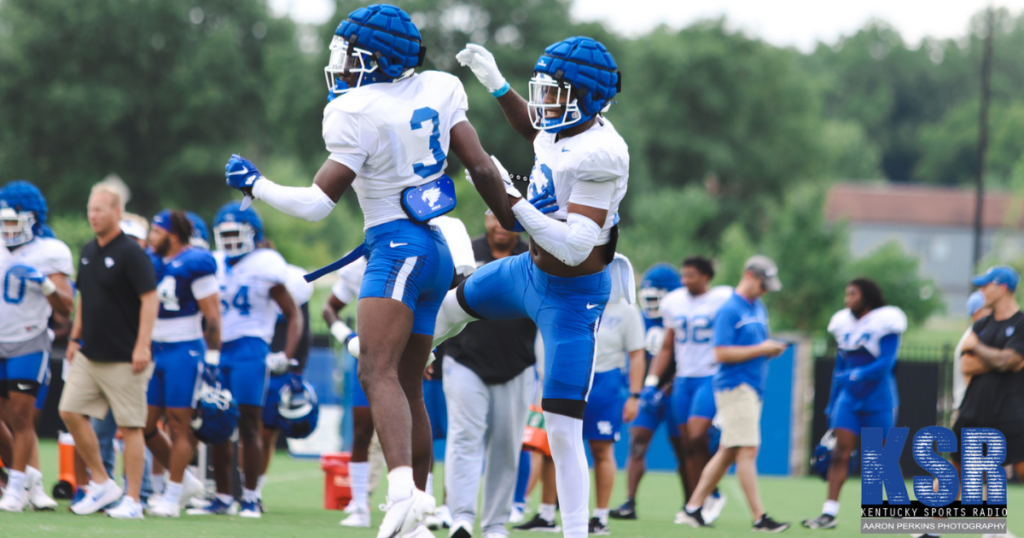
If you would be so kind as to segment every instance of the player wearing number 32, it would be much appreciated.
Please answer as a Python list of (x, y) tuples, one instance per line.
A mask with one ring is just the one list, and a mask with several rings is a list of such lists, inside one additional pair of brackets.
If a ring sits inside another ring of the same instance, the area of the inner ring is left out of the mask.
[[(160, 517), (179, 517), (182, 503), (204, 491), (202, 483), (185, 471), (193, 454), (190, 427), (197, 389), (200, 385), (204, 359), (207, 354), (216, 354), (220, 346), (220, 303), (216, 261), (208, 251), (190, 246), (193, 230), (192, 223), (184, 211), (163, 210), (153, 218), (149, 238), (157, 285), (156, 291), (160, 305), (152, 336), (154, 371), (147, 389), (148, 414), (144, 434), (146, 443), (155, 458), (170, 471), (170, 480), (162, 497), (149, 511), (150, 515)], [(170, 431), (170, 439), (157, 425), (158, 420), (166, 415)]]
[(0, 305), (0, 417), (5, 417), (14, 439), (12, 454), (2, 454), (10, 474), (10, 481), (0, 502), (0, 510), (20, 512), (30, 503), (35, 509), (52, 509), (56, 506), (37, 495), (43, 477), (30, 463), (38, 466), (37, 438), (32, 418), (38, 392), (48, 370), (51, 336), (46, 326), (53, 310), (68, 316), (74, 302), (69, 277), (73, 275), (72, 253), (64, 243), (52, 237), (46, 228), (47, 204), (39, 189), (26, 181), (13, 181), (0, 189), (0, 229), (4, 243), (12, 255), (6, 260), (0, 259), (3, 289)]
[[(322, 133), (329, 155), (309, 188), (283, 187), (262, 176), (251, 162), (235, 155), (226, 165), (227, 184), (290, 215), (313, 221), (324, 219), (350, 185), (354, 188), (364, 217), (368, 263), (359, 294), (357, 313), (361, 350), (358, 373), (389, 469), (388, 510), (380, 529), (380, 537), (429, 532), (418, 523), (434, 509), (432, 498), (423, 491), (431, 461), (431, 433), (422, 395), (422, 376), (431, 349), (437, 310), (451, 284), (454, 270), (451, 254), (441, 232), (420, 219), (404, 205), (406, 189), (423, 187), (423, 200), (452, 183), (443, 175), (449, 149), (455, 153), (473, 178), (477, 190), (505, 228), (515, 226), (508, 195), (521, 196), (480, 145), (475, 131), (466, 119), (467, 97), (457, 77), (434, 71), (415, 73), (425, 55), (420, 33), (407, 13), (391, 5), (373, 5), (353, 11), (338, 27), (330, 47), (330, 63), (325, 69), (330, 101), (324, 111)], [(447, 206), (434, 208), (435, 198), (430, 204), (433, 216), (455, 206), (453, 196)]]

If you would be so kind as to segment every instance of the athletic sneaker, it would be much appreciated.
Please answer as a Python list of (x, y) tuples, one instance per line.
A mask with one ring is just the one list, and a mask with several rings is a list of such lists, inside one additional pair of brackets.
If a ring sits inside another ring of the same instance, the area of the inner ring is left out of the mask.
[(192, 515), (229, 515), (233, 516), (238, 514), (238, 503), (233, 500), (230, 504), (225, 503), (217, 496), (204, 507), (200, 508), (192, 508), (187, 510), (185, 514)]
[(451, 527), (453, 520), (450, 509), (446, 505), (442, 505), (436, 509), (435, 514), (438, 520), (440, 521), (441, 527), (446, 529)]
[(438, 518), (436, 513), (434, 514), (429, 514), (423, 519), (423, 523), (429, 530), (434, 531), (440, 529), (442, 526), (441, 520)]
[(148, 511), (154, 509), (164, 501), (164, 497), (162, 493), (155, 493), (148, 498), (146, 502), (146, 510)]
[(143, 506), (137, 501), (130, 497), (125, 496), (117, 506), (107, 511), (107, 516), (118, 519), (144, 519)]
[(588, 533), (592, 535), (610, 535), (610, 530), (607, 525), (603, 524), (599, 517), (593, 517), (589, 520), (588, 527)]
[(420, 523), (409, 532), (405, 534), (402, 538), (434, 538), (433, 534), (424, 524)]
[(635, 502), (633, 499), (629, 499), (618, 508), (610, 511), (609, 516), (615, 519), (636, 520), (637, 516), (635, 510)]
[(548, 532), (557, 533), (561, 531), (560, 527), (553, 521), (546, 520), (538, 514), (536, 514), (531, 520), (524, 524), (513, 527), (514, 530)]
[(458, 521), (453, 523), (447, 538), (472, 538), (472, 523), (464, 521)]
[(5, 489), (3, 496), (0, 499), (0, 511), (11, 512), (22, 512), (29, 503), (29, 489), (24, 489), (17, 491), (12, 486)]
[(510, 514), (507, 522), (514, 525), (522, 523), (525, 519), (525, 503), (514, 503), (511, 509)]
[(347, 517), (340, 521), (340, 525), (344, 527), (371, 527), (371, 515), (368, 507), (355, 505), (351, 502), (345, 511), (349, 514)]
[(394, 502), (389, 500), (379, 508), (386, 513), (380, 527), (377, 538), (394, 538), (410, 532), (428, 515), (435, 512), (435, 502), (434, 497), (418, 489), (414, 489), (411, 496), (400, 501)]
[(243, 500), (241, 503), (241, 509), (238, 514), (240, 517), (258, 519), (262, 517), (262, 513), (258, 505), (257, 501), (247, 501)]
[(186, 471), (182, 483), (182, 490), (180, 499), (180, 503), (182, 506), (186, 506), (192, 498), (202, 498), (206, 492), (205, 484), (190, 472)]
[(150, 516), (170, 518), (176, 518), (180, 517), (181, 508), (180, 504), (169, 500), (161, 496), (155, 503), (151, 498), (147, 512)]
[(782, 523), (774, 521), (771, 517), (766, 514), (764, 514), (761, 519), (755, 523), (752, 530), (756, 532), (763, 532), (776, 533), (784, 531), (790, 527), (790, 523)]
[(836, 517), (828, 514), (821, 514), (819, 517), (802, 521), (802, 526), (813, 529), (831, 529), (836, 527), (837, 521)]
[(90, 483), (88, 491), (84, 498), (79, 502), (71, 506), (72, 512), (79, 515), (86, 515), (94, 513), (103, 509), (123, 496), (123, 490), (118, 486), (114, 480), (109, 479), (102, 485)]
[(685, 524), (695, 528), (703, 527), (708, 525), (705, 521), (702, 514), (702, 509), (699, 508), (691, 512), (684, 505), (684, 509), (677, 514), (675, 521), (676, 524)]
[(71, 506), (76, 504), (86, 497), (86, 487), (82, 486), (77, 488), (69, 504), (69, 511)]
[(43, 486), (43, 477), (41, 472), (31, 467), (26, 467), (26, 474), (30, 484), (28, 494), (28, 501), (31, 508), (37, 511), (51, 511), (56, 509), (59, 504), (46, 493)]

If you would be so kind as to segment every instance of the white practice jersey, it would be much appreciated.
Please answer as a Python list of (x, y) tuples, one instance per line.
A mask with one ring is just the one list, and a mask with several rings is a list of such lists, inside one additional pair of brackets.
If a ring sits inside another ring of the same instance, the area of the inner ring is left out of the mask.
[(219, 251), (214, 253), (218, 264), (217, 275), (221, 291), (222, 321), (222, 341), (227, 342), (244, 337), (258, 337), (269, 343), (272, 339), (278, 314), (276, 302), (270, 296), (270, 289), (279, 284), (287, 284), (289, 276), (286, 262), (278, 252), (268, 249), (259, 248), (246, 255), (232, 266), (227, 265), (223, 252)]
[(308, 303), (312, 297), (314, 292), (314, 284), (305, 280), (304, 276), (308, 271), (300, 267), (289, 264), (286, 266), (288, 279), (285, 284), (297, 307), (301, 307), (304, 304)]
[(367, 257), (360, 257), (337, 272), (338, 279), (332, 288), (332, 292), (335, 297), (345, 305), (351, 304), (358, 300), (360, 288), (367, 264)]
[(733, 288), (729, 286), (716, 286), (699, 296), (693, 297), (685, 286), (668, 293), (659, 303), (665, 329), (672, 329), (674, 336), (674, 353), (677, 377), (703, 377), (713, 375), (719, 370), (715, 357), (713, 339), (715, 318), (720, 308), (733, 294)]
[(325, 108), (322, 134), (331, 159), (358, 173), (353, 185), (364, 216), (364, 229), (395, 220), (408, 218), (401, 206), (401, 192), (406, 188), (419, 186), (439, 178), (444, 173), (452, 126), (466, 120), (468, 102), (463, 86), (456, 76), (436, 71), (425, 71), (398, 82), (371, 84), (353, 89), (330, 102)]
[(880, 342), (883, 337), (892, 334), (901, 335), (906, 331), (908, 323), (905, 313), (896, 306), (884, 306), (870, 311), (858, 320), (848, 308), (838, 311), (831, 319), (827, 329), (834, 337), (840, 350), (847, 352), (854, 351), (862, 347), (876, 359), (880, 354)]
[(34, 268), (46, 275), (61, 273), (73, 279), (74, 271), (71, 251), (63, 242), (54, 238), (38, 237), (13, 250), (3, 264), (3, 294), (0, 300), (0, 342), (21, 342), (36, 337), (47, 329), (52, 310), (38, 283), (25, 280), (9, 272), (13, 265), (26, 265)]
[(606, 306), (601, 318), (596, 340), (595, 374), (625, 367), (627, 355), (633, 351), (644, 349), (644, 324), (638, 308), (623, 301)]
[(611, 227), (618, 223), (618, 208), (627, 191), (629, 168), (629, 155), (626, 143), (607, 119), (600, 116), (594, 126), (580, 134), (556, 141), (557, 133), (539, 132), (534, 141), (535, 161), (530, 177), (529, 196), (533, 197), (539, 194), (555, 195), (559, 209), (547, 216), (564, 222), (568, 218), (568, 204), (573, 200), (573, 188), (579, 181), (592, 181), (597, 182), (614, 181), (616, 188), (607, 208), (608, 212), (598, 244), (607, 244)]

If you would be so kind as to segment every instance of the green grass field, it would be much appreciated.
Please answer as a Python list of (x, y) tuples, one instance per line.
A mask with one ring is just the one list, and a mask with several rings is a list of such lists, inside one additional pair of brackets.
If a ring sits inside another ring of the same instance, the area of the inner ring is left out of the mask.
[[(65, 500), (55, 513), (0, 514), (0, 537), (59, 536), (117, 538), (169, 538), (183, 537), (252, 538), (331, 537), (373, 538), (377, 529), (344, 529), (337, 525), (342, 513), (322, 509), (323, 478), (317, 461), (292, 459), (286, 453), (279, 453), (274, 460), (264, 493), (264, 503), (269, 512), (260, 520), (246, 520), (236, 517), (209, 516), (205, 517), (184, 516), (175, 520), (148, 518), (144, 521), (117, 521), (101, 515), (76, 516), (69, 512)], [(735, 479), (729, 477), (724, 480), (721, 488), (730, 500), (714, 529), (695, 529), (671, 523), (681, 504), (681, 492), (674, 474), (649, 473), (641, 486), (638, 502), (639, 521), (611, 521), (612, 536), (622, 537), (718, 537), (749, 536), (750, 524), (748, 512)], [(779, 520), (795, 523), (786, 536), (819, 533), (837, 538), (859, 536), (859, 482), (850, 482), (844, 490), (839, 529), (830, 531), (811, 531), (799, 527), (798, 520), (818, 515), (825, 491), (824, 483), (816, 478), (765, 478), (760, 481), (761, 492), (769, 513)], [(1024, 531), (1024, 516), (1013, 509), (1024, 505), (1024, 488), (1012, 485), (1009, 492), (1010, 528), (1020, 534)], [(43, 469), (50, 486), (55, 479), (57, 470), (56, 445), (48, 441), (41, 446)], [(620, 474), (613, 497), (613, 506), (624, 499), (624, 475)], [(379, 487), (372, 506), (383, 501), (383, 488)], [(380, 523), (381, 513), (374, 511), (374, 524)], [(437, 537), (447, 537), (447, 531), (437, 531)], [(438, 485), (443, 483), (439, 476), (434, 480)]]

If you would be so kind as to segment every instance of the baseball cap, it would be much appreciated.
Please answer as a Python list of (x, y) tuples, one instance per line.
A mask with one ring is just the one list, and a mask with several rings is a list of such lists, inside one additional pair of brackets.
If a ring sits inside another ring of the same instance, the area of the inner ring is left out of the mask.
[(745, 262), (744, 269), (745, 273), (748, 271), (760, 278), (767, 291), (778, 291), (782, 289), (782, 284), (778, 276), (778, 270), (775, 262), (766, 256), (760, 255), (754, 255)]
[(966, 304), (966, 308), (968, 316), (973, 316), (976, 312), (984, 307), (984, 294), (979, 291), (974, 291), (969, 296)]
[(124, 234), (141, 240), (147, 240), (147, 232), (142, 225), (134, 220), (124, 219), (119, 222), (120, 228)]
[(972, 284), (977, 287), (981, 287), (993, 283), (1006, 286), (1011, 291), (1015, 291), (1020, 278), (1018, 274), (1013, 268), (1003, 265), (999, 265), (991, 268), (982, 275), (975, 276), (972, 280)]

